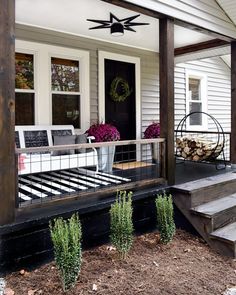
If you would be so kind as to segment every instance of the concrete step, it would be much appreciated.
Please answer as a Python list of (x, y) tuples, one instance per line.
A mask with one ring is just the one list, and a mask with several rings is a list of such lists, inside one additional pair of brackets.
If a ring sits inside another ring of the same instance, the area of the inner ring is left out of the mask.
[(212, 201), (232, 194), (236, 192), (236, 173), (230, 172), (212, 177), (209, 177), (173, 186), (173, 193), (178, 194), (185, 195), (186, 199), (186, 203), (190, 206), (189, 209)]
[(205, 223), (205, 227), (207, 230), (207, 232), (211, 232), (219, 228), (224, 226), (229, 223), (231, 223), (236, 220), (236, 193), (231, 195), (200, 205), (193, 208), (191, 208), (191, 213), (201, 216), (206, 221), (202, 221)]

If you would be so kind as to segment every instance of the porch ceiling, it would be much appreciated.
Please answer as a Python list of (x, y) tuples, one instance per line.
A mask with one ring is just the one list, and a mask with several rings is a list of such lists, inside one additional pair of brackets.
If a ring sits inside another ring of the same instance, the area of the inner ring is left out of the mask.
[(216, 0), (216, 1), (222, 8), (228, 16), (234, 23), (236, 26), (236, 9), (235, 0)]
[(199, 51), (188, 54), (182, 55), (175, 57), (175, 63), (177, 64), (195, 60), (199, 60), (207, 58), (216, 57), (221, 56), (219, 57), (228, 56), (228, 63), (223, 59), (229, 67), (230, 65), (230, 46), (222, 46), (224, 47), (219, 47), (206, 50)]
[(221, 56), (222, 60), (230, 67), (231, 67), (231, 55), (229, 54), (227, 55)]
[[(137, 14), (138, 13), (98, 0), (49, 0), (16, 0), (16, 23), (45, 28), (85, 37), (102, 40), (109, 42), (155, 51), (159, 52), (159, 38), (158, 34), (159, 28), (159, 20), (143, 15), (138, 18), (136, 22), (146, 22), (151, 24), (147, 26), (134, 27), (136, 33), (128, 31), (121, 37), (113, 37), (110, 33), (109, 29), (93, 30), (89, 30), (89, 28), (97, 25), (86, 20), (91, 19), (108, 20), (110, 12), (117, 16), (119, 18), (126, 18)], [(175, 47), (179, 47), (205, 41), (212, 39), (212, 38), (203, 34), (177, 26), (175, 26)]]

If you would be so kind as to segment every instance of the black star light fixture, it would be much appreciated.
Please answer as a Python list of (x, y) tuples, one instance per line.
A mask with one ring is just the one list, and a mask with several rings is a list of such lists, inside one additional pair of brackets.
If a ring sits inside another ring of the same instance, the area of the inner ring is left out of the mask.
[(109, 28), (112, 35), (115, 36), (121, 36), (124, 34), (124, 30), (130, 31), (133, 32), (137, 32), (132, 28), (135, 26), (149, 25), (149, 23), (143, 23), (133, 22), (136, 18), (140, 16), (141, 15), (136, 15), (122, 19), (117, 18), (114, 14), (110, 13), (110, 20), (101, 20), (87, 19), (87, 21), (89, 21), (100, 24), (100, 25), (93, 27), (89, 28), (90, 30), (99, 29), (105, 29)]

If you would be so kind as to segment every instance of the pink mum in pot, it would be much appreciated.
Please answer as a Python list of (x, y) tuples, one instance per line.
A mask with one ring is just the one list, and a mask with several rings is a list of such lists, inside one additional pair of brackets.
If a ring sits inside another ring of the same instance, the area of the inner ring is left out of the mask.
[(144, 138), (147, 139), (154, 138), (158, 138), (160, 135), (160, 124), (158, 123), (152, 123), (152, 124), (148, 126), (144, 132)]
[(89, 136), (94, 136), (96, 142), (116, 141), (120, 140), (120, 134), (116, 127), (110, 124), (102, 123), (98, 124), (95, 124), (91, 126), (90, 127), (86, 132), (88, 135)]

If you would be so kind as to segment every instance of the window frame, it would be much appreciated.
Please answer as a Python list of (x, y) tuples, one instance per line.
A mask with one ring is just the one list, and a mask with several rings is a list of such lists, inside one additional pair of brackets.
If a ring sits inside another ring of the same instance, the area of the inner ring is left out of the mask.
[(34, 95), (34, 124), (36, 124), (36, 120), (37, 116), (36, 108), (38, 97), (37, 93), (38, 95), (37, 89), (38, 89), (37, 70), (37, 52), (34, 50), (33, 50), (26, 48), (22, 48), (22, 46), (16, 46), (15, 50), (15, 54), (17, 53), (28, 54), (33, 56), (33, 77), (34, 89), (25, 89), (15, 88), (15, 93), (33, 93)]
[(76, 95), (80, 95), (80, 116), (81, 121), (80, 128), (75, 130), (80, 132), (84, 132), (89, 128), (90, 124), (90, 55), (89, 51), (40, 43), (28, 41), (25, 41), (17, 39), (15, 49), (16, 52), (26, 53), (30, 54), (34, 53), (34, 77), (35, 99), (35, 125), (52, 125), (52, 101), (51, 78), (51, 57), (55, 57), (74, 60), (78, 60), (79, 64), (79, 69), (80, 89), (79, 94), (76, 91)]
[[(186, 70), (185, 77), (186, 75), (186, 114), (187, 116), (190, 112), (190, 103), (193, 102), (195, 103), (198, 102), (202, 104), (202, 112), (206, 112), (207, 114), (207, 76), (201, 72), (200, 71)], [(189, 94), (189, 79), (191, 79), (191, 78), (200, 80), (200, 99), (199, 101), (193, 100), (190, 99)], [(208, 123), (207, 116), (202, 115), (202, 124), (200, 125), (190, 125), (190, 118), (188, 117), (186, 121), (186, 129), (192, 131), (200, 131), (207, 130), (208, 128)]]
[[(81, 89), (82, 85), (81, 84), (81, 80), (83, 76), (81, 73), (80, 68), (80, 61), (77, 56), (76, 58), (74, 55), (74, 57), (66, 55), (60, 54), (54, 54), (50, 53), (49, 55), (50, 61), (49, 67), (50, 75), (50, 93), (51, 111), (51, 123), (53, 120), (52, 103), (53, 99), (52, 98), (53, 94), (62, 95), (69, 95), (74, 96), (72, 95), (79, 96), (80, 98), (80, 108), (79, 112), (80, 120), (80, 128), (74, 128), (77, 130), (83, 131), (82, 125), (82, 116), (85, 111), (85, 109), (82, 110), (81, 97)], [(56, 58), (69, 60), (78, 61), (79, 69), (79, 90), (78, 92), (74, 91), (58, 91), (52, 90), (52, 81), (51, 76), (52, 78), (52, 73), (51, 64), (52, 58)], [(88, 125), (85, 130), (84, 131), (86, 131), (89, 127)]]

